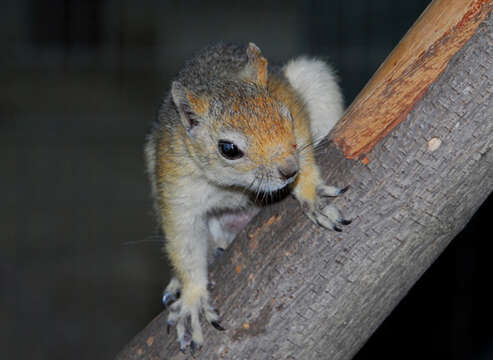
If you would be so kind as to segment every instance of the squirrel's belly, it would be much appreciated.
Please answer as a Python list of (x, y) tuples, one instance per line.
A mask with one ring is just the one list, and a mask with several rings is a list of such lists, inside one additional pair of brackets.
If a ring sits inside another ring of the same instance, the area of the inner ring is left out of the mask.
[(229, 213), (222, 214), (219, 220), (222, 223), (225, 230), (232, 232), (236, 234), (242, 230), (259, 211), (259, 207), (253, 207), (253, 208), (245, 210)]
[(251, 220), (255, 215), (259, 212), (260, 208), (256, 206), (252, 206), (244, 209), (224, 211), (210, 216), (208, 223), (210, 235), (213, 242), (211, 245), (212, 248), (227, 248), (237, 235)]

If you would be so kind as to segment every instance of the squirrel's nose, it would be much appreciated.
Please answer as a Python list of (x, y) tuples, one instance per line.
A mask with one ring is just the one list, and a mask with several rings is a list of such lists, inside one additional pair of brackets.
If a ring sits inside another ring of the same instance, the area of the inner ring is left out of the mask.
[(278, 170), (281, 176), (284, 180), (288, 180), (294, 181), (294, 180), (297, 175), (299, 171), (299, 167), (298, 163), (294, 157), (289, 157), (291, 158), (286, 159), (283, 164), (278, 167)]

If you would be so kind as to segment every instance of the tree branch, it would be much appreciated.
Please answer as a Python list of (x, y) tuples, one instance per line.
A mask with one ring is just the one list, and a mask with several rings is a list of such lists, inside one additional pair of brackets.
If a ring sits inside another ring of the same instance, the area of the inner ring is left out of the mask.
[[(371, 153), (371, 162), (348, 161), (332, 142), (318, 154), (325, 177), (338, 186), (351, 185), (351, 190), (334, 201), (353, 222), (342, 234), (326, 231), (307, 220), (294, 200), (290, 199), (264, 211), (243, 231), (221, 259), (212, 266), (211, 277), (217, 285), (211, 294), (222, 315), (222, 324), (227, 330), (222, 333), (204, 325), (205, 346), (195, 358), (202, 359), (320, 359), (350, 359), (460, 230), (493, 189), (493, 46), (493, 20), (490, 13), (472, 37), (452, 59), (445, 70), (402, 122), (376, 144)], [(188, 357), (179, 352), (174, 331), (166, 335), (166, 313), (161, 313), (120, 352), (116, 359), (183, 359)], [(384, 106), (399, 92), (375, 94)], [(491, 2), (476, 2), (482, 6), (491, 6)]]
[(351, 105), (333, 132), (333, 141), (340, 147), (347, 158), (356, 159), (364, 156), (387, 134), (398, 124), (403, 121), (414, 105), (426, 92), (429, 87), (444, 70), (451, 58), (475, 32), (478, 26), (492, 10), (493, 4), (492, 0), (434, 0), (427, 8), (372, 77), (365, 87)]

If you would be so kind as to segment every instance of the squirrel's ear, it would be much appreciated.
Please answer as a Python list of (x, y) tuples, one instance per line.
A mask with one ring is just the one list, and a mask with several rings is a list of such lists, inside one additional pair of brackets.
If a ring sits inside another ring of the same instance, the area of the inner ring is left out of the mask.
[(173, 101), (179, 113), (182, 123), (189, 134), (193, 134), (194, 128), (199, 125), (202, 121), (203, 116), (207, 113), (209, 105), (208, 101), (204, 98), (196, 95), (192, 92), (184, 87), (179, 81), (174, 81), (172, 84), (171, 93)]
[(266, 59), (262, 56), (260, 49), (253, 43), (249, 43), (247, 50), (248, 61), (246, 65), (241, 74), (244, 79), (251, 81), (261, 86), (265, 87), (267, 84), (267, 79), (268, 75), (267, 68), (268, 63)]

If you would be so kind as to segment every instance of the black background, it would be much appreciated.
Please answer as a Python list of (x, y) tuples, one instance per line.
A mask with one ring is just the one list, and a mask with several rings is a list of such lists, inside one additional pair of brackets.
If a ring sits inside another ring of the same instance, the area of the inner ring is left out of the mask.
[[(270, 61), (281, 62), (299, 54), (311, 54), (328, 60), (338, 71), (348, 105), (430, 1), (373, 0), (313, 1), (292, 0), (268, 3), (256, 1), (138, 1), (8, 0), (2, 2), (0, 17), (0, 156), (2, 167), (0, 185), (3, 190), (0, 223), (3, 241), (0, 254), (1, 308), (0, 342), (6, 359), (101, 359), (113, 357), (120, 348), (161, 310), (160, 295), (168, 275), (159, 240), (152, 236), (154, 228), (142, 153), (144, 134), (171, 79), (186, 57), (209, 42), (220, 40), (255, 42)], [(452, 243), (357, 355), (355, 359), (493, 359), (490, 263), (492, 237), (487, 228), (492, 215), (491, 195), (464, 230)]]

